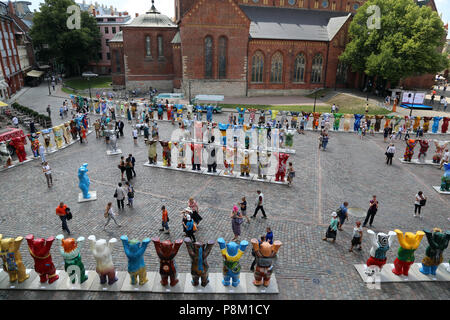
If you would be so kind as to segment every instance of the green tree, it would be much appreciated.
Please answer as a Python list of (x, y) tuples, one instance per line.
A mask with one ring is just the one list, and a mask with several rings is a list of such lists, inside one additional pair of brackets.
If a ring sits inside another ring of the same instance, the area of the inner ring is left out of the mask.
[[(352, 67), (352, 71), (363, 72), (370, 76), (375, 76), (390, 81), (391, 85), (396, 85), (400, 80), (408, 77), (439, 72), (449, 65), (448, 57), (442, 54), (442, 49), (446, 35), (443, 23), (436, 12), (427, 6), (419, 6), (412, 0), (369, 0), (359, 9), (350, 25), (349, 30), (350, 41), (339, 59)], [(368, 24), (372, 21), (373, 12), (367, 13), (367, 9), (374, 5), (380, 8), (381, 17), (379, 29), (369, 29)]]
[(71, 15), (67, 11), (68, 7), (76, 3), (71, 0), (46, 0), (40, 7), (40, 11), (35, 14), (33, 18), (33, 26), (30, 32), (34, 43), (39, 50), (38, 59), (43, 62), (47, 62), (54, 61), (59, 64), (63, 64), (67, 73), (71, 75), (79, 75), (90, 61), (98, 61), (98, 53), (101, 48), (101, 35), (94, 17), (90, 16), (88, 12), (81, 11), (81, 29), (71, 29), (67, 28), (67, 21)]

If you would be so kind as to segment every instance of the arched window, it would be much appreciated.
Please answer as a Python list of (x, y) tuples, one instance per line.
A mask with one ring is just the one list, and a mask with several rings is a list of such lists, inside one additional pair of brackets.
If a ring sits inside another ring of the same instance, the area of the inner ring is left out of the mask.
[(323, 58), (321, 54), (316, 54), (313, 59), (312, 66), (311, 79), (311, 83), (320, 83), (322, 80), (322, 74)]
[(263, 81), (264, 62), (264, 58), (263, 54), (259, 51), (253, 55), (252, 62), (252, 71), (251, 82), (260, 83), (264, 82)]
[(204, 53), (204, 60), (205, 68), (204, 70), (205, 78), (212, 78), (213, 74), (213, 42), (212, 37), (208, 36), (205, 38)]
[(163, 57), (164, 55), (163, 40), (163, 36), (159, 35), (157, 38), (158, 44), (158, 57)]
[(151, 53), (151, 41), (150, 36), (146, 36), (145, 45), (146, 51), (146, 55), (147, 57), (151, 57), (152, 56)]
[(305, 55), (303, 54), (299, 54), (296, 58), (294, 64), (294, 77), (293, 81), (297, 83), (306, 81), (305, 80), (305, 68), (306, 62)]
[(271, 69), (271, 82), (274, 83), (280, 83), (282, 82), (283, 68), (283, 57), (281, 53), (277, 52), (272, 56)]
[(339, 83), (345, 83), (347, 82), (348, 70), (348, 65), (345, 64), (341, 62), (339, 62), (337, 68), (336, 77), (336, 81)]
[(219, 38), (219, 57), (218, 62), (219, 78), (221, 79), (226, 78), (227, 64), (227, 38), (223, 36)]

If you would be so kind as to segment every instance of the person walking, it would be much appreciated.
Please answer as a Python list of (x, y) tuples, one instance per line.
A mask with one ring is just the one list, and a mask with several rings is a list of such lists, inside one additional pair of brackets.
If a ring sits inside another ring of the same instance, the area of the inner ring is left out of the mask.
[(235, 205), (231, 214), (232, 224), (232, 228), (234, 236), (235, 237), (231, 240), (234, 241), (236, 241), (240, 235), (241, 234), (240, 225), (242, 224), (243, 220), (242, 216), (237, 206)]
[(322, 143), (322, 147), (323, 151), (326, 151), (326, 148), (328, 144), (329, 138), (329, 136), (327, 132), (325, 131), (323, 132)]
[(138, 133), (138, 131), (136, 127), (133, 127), (132, 134), (134, 142), (134, 145), (137, 145)]
[(46, 162), (45, 153), (45, 149), (44, 145), (41, 144), (39, 147), (39, 155), (41, 159), (41, 163), (42, 165)]
[(426, 205), (427, 198), (424, 196), (422, 191), (419, 191), (417, 195), (416, 193), (415, 200), (415, 206), (414, 217), (418, 217), (422, 219), (424, 217), (422, 216), (421, 215), (421, 208)]
[(101, 128), (100, 120), (97, 120), (94, 124), (94, 126), (96, 134), (96, 138), (100, 138), (100, 126)]
[(60, 202), (60, 204), (56, 209), (56, 215), (58, 215), (62, 223), (62, 230), (65, 231), (70, 235), (70, 231), (67, 224), (67, 213), (71, 211), (70, 210), (63, 202)]
[(127, 159), (127, 161), (130, 161), (132, 165), (131, 171), (132, 171), (134, 177), (136, 177), (135, 167), (136, 159), (132, 156), (134, 155), (130, 154), (129, 155)]
[(343, 231), (342, 227), (347, 219), (348, 222), (348, 202), (344, 202), (338, 209), (336, 212), (338, 216), (339, 219), (338, 228), (341, 231)]
[(170, 233), (169, 228), (168, 221), (169, 223), (168, 213), (165, 207), (166, 206), (162, 206), (161, 211), (162, 209), (162, 229), (158, 230), (161, 232), (164, 232), (168, 234)]
[(392, 142), (388, 147), (385, 154), (387, 159), (386, 165), (392, 165), (392, 161), (396, 150), (394, 145)]
[(372, 200), (370, 200), (369, 207), (366, 217), (364, 222), (363, 227), (366, 227), (367, 223), (370, 220), (369, 224), (371, 228), (372, 227), (373, 221), (378, 209), (378, 200), (377, 200), (375, 195), (374, 195)]
[(332, 243), (335, 243), (337, 232), (338, 222), (337, 213), (335, 212), (333, 212), (331, 216), (330, 224), (327, 230), (324, 238), (321, 240), (326, 241), (329, 239), (332, 239)]
[(53, 186), (52, 176), (52, 172), (50, 167), (47, 161), (43, 165), (43, 171), (45, 175), (47, 181), (48, 187), (49, 188)]
[(109, 202), (106, 207), (105, 211), (104, 216), (107, 220), (104, 226), (103, 230), (105, 230), (106, 227), (109, 223), (111, 219), (113, 220), (115, 224), (119, 227), (121, 227), (122, 226), (118, 224), (115, 218), (115, 216), (118, 214), (114, 213), (112, 206), (112, 202)]
[(117, 125), (117, 130), (118, 128), (121, 137), (125, 136), (124, 135), (124, 131), (123, 133), (124, 127), (125, 126), (123, 121), (119, 119), (119, 120), (116, 125)]
[(191, 217), (196, 224), (197, 225), (199, 225), (200, 221), (203, 219), (199, 214), (199, 210), (197, 202), (193, 199), (195, 198), (190, 198), (188, 202), (188, 205), (191, 210), (192, 210), (192, 214), (190, 214)]
[(133, 179), (132, 168), (132, 164), (130, 160), (128, 159), (126, 159), (125, 166), (126, 177), (128, 182), (129, 182)]
[(361, 226), (361, 222), (359, 221), (357, 221), (353, 230), (353, 236), (351, 242), (351, 247), (349, 250), (349, 252), (353, 252), (353, 247), (356, 246), (358, 250), (362, 250), (361, 243), (362, 245), (363, 230)]
[(123, 183), (118, 183), (118, 186), (115, 191), (114, 196), (116, 198), (119, 211), (122, 207), (122, 211), (124, 208), (124, 200), (126, 196), (126, 191), (123, 189), (122, 184)]
[(389, 135), (389, 127), (385, 127), (383, 132), (384, 138), (384, 142), (387, 142), (387, 139)]
[(48, 114), (48, 117), (51, 118), (51, 109), (49, 104), (46, 110)]
[(247, 220), (247, 223), (250, 223), (250, 220), (246, 213), (247, 209), (247, 202), (245, 197), (244, 196), (239, 204), (242, 216)]
[(185, 227), (187, 237), (189, 237), (192, 241), (194, 244), (196, 241), (196, 239), (194, 233), (196, 231), (196, 227), (194, 222), (189, 214), (187, 214), (186, 217), (187, 222), (182, 224), (184, 225), (184, 229)]
[(121, 159), (119, 164), (118, 167), (120, 169), (121, 173), (121, 179), (122, 181), (125, 180), (124, 177), (124, 173), (126, 170), (126, 168), (124, 158), (125, 157), (121, 156)]
[(293, 163), (291, 162), (290, 161), (288, 166), (287, 173), (287, 177), (288, 185), (291, 186), (293, 181), (293, 179), (295, 176), (295, 171), (293, 167)]
[(133, 185), (132, 187), (128, 181), (126, 182), (125, 182), (127, 194), (128, 201), (127, 206), (133, 207), (134, 194), (134, 190)]
[(258, 196), (256, 202), (256, 206), (254, 214), (252, 217), (252, 218), (256, 218), (256, 215), (260, 209), (263, 215), (262, 219), (267, 219), (267, 217), (266, 215), (263, 207), (264, 203), (264, 196), (260, 190), (257, 191)]

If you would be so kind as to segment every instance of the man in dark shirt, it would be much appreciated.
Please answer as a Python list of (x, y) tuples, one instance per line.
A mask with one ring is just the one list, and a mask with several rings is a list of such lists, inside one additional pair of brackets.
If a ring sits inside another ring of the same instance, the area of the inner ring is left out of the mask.
[(374, 227), (372, 225), (373, 221), (378, 209), (378, 202), (375, 195), (374, 195), (372, 200), (371, 200), (369, 204), (369, 208), (364, 222), (363, 227), (366, 227), (367, 223), (369, 220), (370, 217), (370, 221), (369, 223), (370, 227)]
[(134, 176), (135, 178), (136, 176), (136, 174), (134, 168), (135, 168), (135, 164), (136, 160), (135, 159), (132, 155), (133, 154), (129, 154), (128, 159), (127, 157), (126, 161), (130, 161), (132, 163), (132, 167), (131, 170)]

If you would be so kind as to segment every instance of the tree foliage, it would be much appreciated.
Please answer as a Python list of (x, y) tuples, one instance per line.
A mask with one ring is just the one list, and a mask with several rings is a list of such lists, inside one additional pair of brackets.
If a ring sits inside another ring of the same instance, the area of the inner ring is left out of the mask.
[[(377, 76), (396, 84), (402, 79), (412, 76), (435, 73), (445, 69), (449, 64), (448, 58), (442, 54), (442, 49), (446, 35), (443, 23), (436, 12), (427, 6), (420, 7), (412, 0), (369, 0), (360, 8), (350, 24), (349, 31), (350, 40), (344, 52), (340, 57), (341, 61), (352, 66), (352, 71), (364, 72), (369, 76)], [(381, 10), (381, 24), (380, 29), (369, 29), (367, 22), (374, 13), (366, 10), (373, 5), (378, 6)]]
[(101, 35), (94, 17), (90, 16), (88, 12), (81, 11), (81, 28), (72, 30), (67, 27), (67, 22), (70, 16), (67, 12), (68, 7), (76, 3), (71, 0), (45, 0), (40, 7), (40, 12), (35, 13), (33, 20), (33, 25), (30, 32), (36, 47), (39, 48), (39, 60), (46, 63), (52, 61), (64, 65), (67, 74), (80, 74), (89, 61), (98, 61), (98, 53), (101, 47)]

